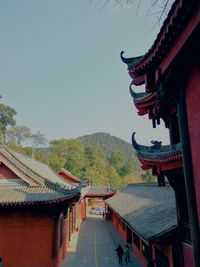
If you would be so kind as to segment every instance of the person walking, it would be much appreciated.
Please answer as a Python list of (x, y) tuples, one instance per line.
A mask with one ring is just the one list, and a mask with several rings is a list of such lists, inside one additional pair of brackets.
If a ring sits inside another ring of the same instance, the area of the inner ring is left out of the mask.
[(124, 264), (123, 263), (123, 259), (124, 251), (121, 246), (120, 244), (119, 244), (115, 251), (117, 252), (118, 260), (120, 265)]
[(128, 244), (126, 244), (125, 249), (125, 262), (126, 264), (130, 264), (131, 263), (130, 256), (130, 248)]

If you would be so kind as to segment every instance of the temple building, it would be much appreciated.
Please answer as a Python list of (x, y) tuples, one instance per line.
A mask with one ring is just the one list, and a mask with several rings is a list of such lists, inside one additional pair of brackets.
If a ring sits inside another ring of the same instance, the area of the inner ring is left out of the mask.
[(70, 216), (70, 210), (74, 203), (80, 199), (80, 185), (75, 185), (67, 182), (56, 174), (46, 165), (5, 147), (0, 147), (0, 256), (3, 261), (3, 266), (8, 267), (50, 267), (59, 267), (65, 256), (68, 244), (67, 242), (71, 227)]
[(73, 175), (70, 173), (72, 172), (70, 172), (64, 168), (61, 168), (60, 171), (59, 171), (56, 173), (68, 182), (75, 184), (80, 184), (81, 182), (81, 180)]
[(86, 219), (87, 215), (91, 210), (94, 207), (100, 207), (105, 208), (105, 200), (113, 196), (116, 192), (117, 191), (113, 190), (108, 186), (94, 186), (90, 185), (87, 181), (83, 181), (73, 175), (69, 171), (64, 168), (62, 168), (56, 173), (63, 179), (67, 182), (75, 185), (79, 184), (81, 188), (81, 193), (80, 197), (78, 201), (74, 203), (70, 209), (70, 225), (71, 225), (70, 229), (71, 229), (70, 233), (68, 237), (68, 241), (72, 240), (71, 239), (71, 234), (75, 231), (79, 231), (81, 223)]
[(125, 241), (130, 244), (132, 251), (137, 258), (143, 266), (147, 266), (148, 261), (154, 259), (157, 267), (169, 267), (178, 266), (177, 264), (179, 260), (178, 255), (177, 235), (178, 231), (176, 214), (175, 195), (173, 190), (168, 184), (164, 188), (160, 187), (155, 184), (129, 184), (125, 189), (105, 201), (107, 206), (107, 211), (111, 221)]
[[(172, 6), (170, 11), (159, 32), (152, 46), (145, 55), (128, 58), (124, 58), (124, 52), (121, 52), (121, 59), (128, 67), (128, 72), (132, 79), (130, 90), (135, 105), (138, 110), (138, 115), (143, 115), (147, 114), (152, 123), (153, 128), (159, 127), (160, 121), (163, 120), (167, 129), (169, 130), (170, 144), (164, 147), (161, 142), (153, 141), (150, 147), (140, 145), (136, 142), (134, 133), (132, 140), (143, 169), (152, 169), (152, 174), (157, 175), (159, 185), (165, 185), (166, 178), (175, 191), (178, 225), (179, 255), (180, 261), (179, 265), (173, 266), (196, 267), (200, 267), (200, 172), (199, 168), (200, 154), (200, 144), (199, 140), (200, 132), (200, 117), (199, 113), (200, 91), (200, 2), (196, 0), (176, 0)], [(145, 91), (141, 93), (134, 92), (133, 86), (137, 86), (145, 84)]]
[(79, 200), (72, 205), (70, 209), (69, 219), (70, 225), (70, 231), (68, 237), (68, 242), (72, 241), (71, 240), (71, 235), (72, 235), (74, 231), (79, 231), (81, 223), (86, 219), (86, 208), (87, 210), (86, 203), (85, 198), (84, 198), (87, 191), (87, 189), (85, 189), (82, 182), (79, 178), (75, 176), (70, 172), (64, 168), (62, 168), (56, 173), (63, 179), (67, 182), (72, 184), (75, 186), (80, 186), (81, 189), (80, 196)]
[(84, 198), (85, 198), (87, 205), (87, 210), (90, 211), (92, 207), (98, 206), (101, 207), (105, 208), (105, 200), (115, 195), (116, 191), (111, 189), (110, 187), (106, 186), (90, 186), (85, 194)]

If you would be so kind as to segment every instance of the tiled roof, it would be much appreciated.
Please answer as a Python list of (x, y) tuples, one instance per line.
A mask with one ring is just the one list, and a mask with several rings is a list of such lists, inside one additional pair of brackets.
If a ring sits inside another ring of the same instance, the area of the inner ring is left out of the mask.
[(109, 187), (105, 186), (90, 186), (88, 191), (87, 194), (88, 195), (105, 195), (115, 193), (115, 191), (111, 190)]
[(162, 146), (161, 143), (162, 142), (157, 142), (153, 141), (154, 145), (150, 146), (145, 146), (137, 144), (137, 143), (135, 140), (135, 133), (133, 133), (132, 138), (132, 142), (133, 146), (137, 153), (138, 158), (144, 159), (148, 161), (152, 161), (156, 162), (157, 161), (162, 161), (164, 162), (174, 160), (181, 160), (182, 156), (181, 149), (181, 145), (179, 144), (166, 145)]
[(176, 211), (175, 200), (175, 196), (174, 192), (170, 186), (160, 187), (156, 185), (144, 184), (135, 184), (133, 185), (128, 185), (125, 189), (118, 193), (114, 196), (106, 200), (106, 202), (129, 226), (140, 236), (145, 240), (149, 242), (151, 240), (171, 230), (176, 228), (177, 224)]
[(0, 206), (6, 206), (27, 205), (31, 205), (47, 203), (53, 203), (60, 202), (73, 197), (77, 195), (77, 189), (62, 191), (58, 190), (55, 186), (55, 189), (47, 187), (41, 186), (4, 186), (0, 187)]
[(147, 111), (143, 114), (140, 115), (144, 115), (151, 106), (156, 104), (157, 101), (156, 96), (156, 92), (151, 93), (143, 92), (135, 93), (131, 87), (132, 83), (130, 85), (130, 93), (132, 97), (134, 102), (137, 109), (141, 111), (144, 110), (146, 110)]
[(143, 92), (135, 93), (131, 87), (131, 84), (130, 87), (130, 93), (133, 98), (134, 102), (137, 101), (143, 101), (148, 98), (152, 96), (155, 96), (155, 93), (149, 93)]
[(17, 176), (27, 183), (23, 184), (16, 185), (16, 183), (12, 183), (12, 185), (8, 185), (8, 182), (0, 183), (0, 205), (23, 205), (32, 203), (32, 204), (36, 203), (61, 201), (72, 197), (80, 193), (80, 187), (74, 187), (62, 179), (57, 175), (46, 165), (33, 159), (5, 147), (0, 147), (0, 161), (17, 175)]
[(184, 0), (176, 0), (172, 6), (171, 9), (158, 34), (157, 37), (152, 46), (149, 50), (144, 56), (129, 58), (123, 58), (123, 52), (121, 52), (121, 58), (124, 63), (128, 65), (128, 70), (135, 72), (145, 73), (147, 69), (151, 68), (155, 68), (160, 65), (160, 63), (166, 55), (176, 40), (184, 30), (189, 22), (194, 12), (197, 10), (199, 1), (197, 0), (192, 1)]
[(62, 183), (66, 185), (66, 186), (70, 186), (72, 185), (63, 180), (50, 169), (50, 167), (43, 163), (35, 160), (30, 157), (24, 155), (7, 148), (2, 148), (0, 151), (0, 153), (4, 153), (2, 154), (6, 156), (14, 163), (15, 161), (17, 165), (22, 171), (24, 167), (26, 170), (26, 172), (32, 173), (33, 179), (35, 178), (33, 177), (37, 177), (37, 182), (42, 182), (42, 180), (45, 180), (53, 183), (57, 183), (61, 184)]
[(81, 181), (81, 180), (73, 175), (71, 175), (73, 174), (64, 168), (60, 168), (62, 169), (58, 172), (58, 175), (62, 173), (66, 176), (66, 180), (68, 177), (70, 178), (76, 183), (80, 183)]

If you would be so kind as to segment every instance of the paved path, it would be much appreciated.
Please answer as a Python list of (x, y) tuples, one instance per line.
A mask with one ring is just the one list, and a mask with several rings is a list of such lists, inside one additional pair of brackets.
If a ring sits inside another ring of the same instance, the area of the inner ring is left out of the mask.
[[(71, 244), (65, 260), (62, 265), (62, 267), (116, 267), (120, 266), (118, 263), (117, 256), (115, 250), (118, 244), (121, 244), (123, 248), (125, 244), (114, 227), (108, 222), (99, 216), (94, 216), (94, 215), (87, 218), (87, 220), (82, 223), (79, 235), (74, 233)], [(135, 267), (142, 267), (132, 256), (132, 263), (126, 266)]]

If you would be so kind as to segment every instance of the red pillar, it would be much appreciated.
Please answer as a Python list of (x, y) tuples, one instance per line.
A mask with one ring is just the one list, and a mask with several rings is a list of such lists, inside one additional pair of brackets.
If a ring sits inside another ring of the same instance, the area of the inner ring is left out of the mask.
[(52, 249), (53, 263), (53, 267), (59, 267), (59, 241), (60, 237), (59, 228), (59, 216), (55, 216), (54, 221), (53, 237), (52, 242), (53, 240)]
[(63, 219), (64, 220), (63, 223), (63, 258), (64, 260), (65, 256), (67, 248), (67, 218), (65, 215)]

